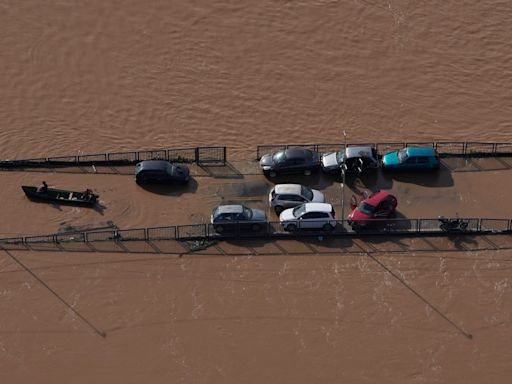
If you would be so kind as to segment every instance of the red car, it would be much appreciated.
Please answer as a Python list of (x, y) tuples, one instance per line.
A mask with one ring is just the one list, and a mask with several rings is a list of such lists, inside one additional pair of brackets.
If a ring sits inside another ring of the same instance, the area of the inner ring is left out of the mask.
[(376, 221), (379, 219), (388, 218), (394, 214), (397, 206), (397, 201), (396, 197), (385, 191), (380, 190), (372, 194), (370, 191), (364, 191), (358, 195), (353, 195), (351, 199), (351, 204), (352, 212), (348, 215), (348, 221), (353, 229), (360, 229), (372, 223), (372, 222), (377, 223), (382, 221)]

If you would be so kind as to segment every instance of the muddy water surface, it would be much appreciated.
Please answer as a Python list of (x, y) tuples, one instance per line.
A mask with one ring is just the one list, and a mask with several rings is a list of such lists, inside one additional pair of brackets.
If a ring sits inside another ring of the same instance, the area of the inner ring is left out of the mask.
[[(28, 1), (0, 0), (0, 159), (199, 145), (227, 145), (233, 159), (253, 158), (255, 144), (281, 142), (340, 142), (343, 129), (350, 141), (445, 140), (512, 141), (512, 65), (512, 7), (509, 1), (465, 2), (390, 0), (217, 1), (170, 2), (154, 1)], [(413, 248), (404, 240), (341, 243), (322, 240), (246, 244), (222, 243), (192, 255), (178, 244), (169, 255), (147, 247), (115, 253), (101, 252), (2, 250), (0, 257), (0, 380), (7, 383), (50, 382), (100, 383), (179, 382), (315, 383), (348, 382), (466, 383), (473, 382), (509, 383), (511, 373), (509, 353), (511, 239), (460, 239), (421, 240)], [(232, 199), (263, 205), (266, 180), (199, 178), (186, 191), (149, 191), (135, 186), (132, 176), (4, 172), (0, 174), (2, 206), (0, 229), (2, 236), (37, 234), (73, 227), (120, 225), (125, 228), (207, 220), (212, 205)], [(480, 165), (458, 163), (449, 169), (465, 168), (473, 173), (444, 172), (440, 180), (378, 179), (398, 192), (403, 215), (437, 215), (439, 208), (510, 218), (512, 207), (507, 202), (510, 174), (502, 164), (483, 172)], [(39, 183), (44, 177), (53, 185), (66, 188), (94, 186), (102, 195), (102, 209), (87, 210), (33, 203), (20, 194), (20, 185)], [(363, 181), (357, 187), (376, 187)], [(30, 275), (14, 258), (34, 273)]]

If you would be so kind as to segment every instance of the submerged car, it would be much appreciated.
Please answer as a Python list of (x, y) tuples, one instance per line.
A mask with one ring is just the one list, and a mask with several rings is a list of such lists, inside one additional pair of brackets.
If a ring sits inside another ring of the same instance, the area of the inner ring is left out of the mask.
[(376, 169), (380, 166), (375, 148), (367, 146), (350, 146), (337, 152), (334, 152), (323, 154), (321, 158), (321, 166), (323, 171), (327, 173), (338, 174), (343, 171), (347, 173), (362, 173), (370, 169)]
[(304, 148), (292, 148), (264, 155), (260, 160), (260, 166), (264, 174), (270, 177), (276, 177), (277, 175), (288, 174), (300, 174), (309, 175), (320, 168), (320, 157), (318, 153)]
[(293, 208), (284, 210), (280, 215), (279, 219), (282, 226), (286, 231), (294, 231), (298, 229), (322, 229), (325, 231), (330, 231), (334, 229), (337, 223), (333, 206), (327, 203), (306, 203)]
[(396, 197), (386, 191), (380, 190), (372, 194), (370, 191), (364, 191), (358, 195), (353, 195), (350, 203), (352, 210), (348, 217), (348, 222), (352, 227), (354, 229), (361, 229), (366, 227), (373, 223), (379, 223), (383, 219), (391, 217), (395, 213), (397, 205), (397, 201)]
[(269, 192), (269, 205), (274, 208), (275, 212), (279, 215), (284, 209), (292, 208), (304, 203), (308, 202), (325, 203), (325, 197), (323, 193), (317, 190), (298, 184), (278, 184)]
[(216, 232), (221, 233), (240, 230), (242, 231), (246, 230), (257, 231), (261, 230), (267, 222), (267, 218), (265, 212), (259, 209), (250, 208), (240, 204), (235, 204), (231, 205), (220, 205), (213, 210), (211, 216), (211, 222)]
[(185, 165), (176, 165), (164, 160), (146, 160), (136, 164), (135, 169), (135, 179), (138, 184), (173, 184), (188, 183), (190, 176), (189, 168)]
[(397, 151), (390, 152), (385, 154), (382, 159), (382, 166), (384, 170), (432, 170), (439, 169), (440, 165), (439, 155), (435, 149), (431, 147), (406, 147)]

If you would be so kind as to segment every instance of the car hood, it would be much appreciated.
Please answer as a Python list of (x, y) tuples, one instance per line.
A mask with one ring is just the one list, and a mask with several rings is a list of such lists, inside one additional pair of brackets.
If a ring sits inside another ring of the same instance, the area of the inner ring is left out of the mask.
[(383, 156), (382, 161), (383, 165), (386, 166), (395, 166), (399, 164), (400, 162), (398, 158), (398, 151), (394, 151)]
[(279, 217), (280, 222), (294, 220), (296, 220), (296, 218), (293, 214), (293, 209), (295, 208), (289, 208), (291, 209), (287, 209), (282, 212)]
[(349, 214), (348, 219), (350, 220), (357, 221), (362, 220), (366, 220), (371, 219), (371, 216), (368, 215), (362, 212), (357, 209), (355, 209)]
[(262, 210), (253, 208), (252, 211), (253, 215), (252, 216), (251, 221), (261, 221), (265, 222), (267, 220), (266, 213)]
[(317, 190), (313, 189), (312, 188), (313, 196), (311, 202), (320, 203), (324, 203), (325, 201), (325, 197), (323, 193)]
[(260, 160), (260, 165), (263, 166), (271, 166), (273, 165), (273, 161), (272, 156), (271, 154), (266, 154), (268, 155), (264, 155)]
[(339, 165), (337, 161), (337, 153), (335, 152), (331, 152), (333, 153), (329, 153), (322, 155), (321, 161), (324, 168), (335, 168), (339, 167)]

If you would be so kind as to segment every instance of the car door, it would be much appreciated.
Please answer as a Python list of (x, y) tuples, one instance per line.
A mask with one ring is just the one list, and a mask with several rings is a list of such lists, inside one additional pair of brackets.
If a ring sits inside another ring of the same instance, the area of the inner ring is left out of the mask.
[(315, 220), (316, 216), (315, 217), (315, 212), (308, 212), (306, 213), (300, 217), (299, 222), (300, 228), (305, 229), (314, 228), (315, 224)]
[(431, 167), (429, 157), (425, 156), (418, 156), (417, 159), (417, 168), (422, 169), (427, 169)]
[(308, 202), (308, 200), (300, 196), (296, 195), (288, 195), (288, 199), (287, 201), (288, 207), (294, 207), (304, 203)]
[(402, 169), (407, 170), (412, 170), (416, 168), (417, 166), (417, 157), (415, 156), (410, 156), (412, 157), (408, 157), (403, 164), (403, 165)]

